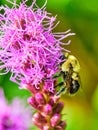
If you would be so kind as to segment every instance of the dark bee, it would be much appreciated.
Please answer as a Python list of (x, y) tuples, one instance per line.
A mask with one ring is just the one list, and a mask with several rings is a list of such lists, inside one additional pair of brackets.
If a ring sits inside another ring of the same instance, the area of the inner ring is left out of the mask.
[(65, 92), (68, 92), (69, 94), (73, 94), (77, 92), (80, 86), (79, 81), (79, 79), (80, 65), (77, 59), (73, 55), (69, 55), (67, 52), (63, 57), (63, 54), (60, 58), (64, 60), (65, 57), (65, 61), (60, 63), (61, 72), (59, 73), (60, 74), (53, 77), (54, 78), (62, 77), (63, 80), (59, 83), (56, 85), (55, 86), (55, 87), (59, 87), (61, 88), (57, 91), (56, 96), (57, 96)]

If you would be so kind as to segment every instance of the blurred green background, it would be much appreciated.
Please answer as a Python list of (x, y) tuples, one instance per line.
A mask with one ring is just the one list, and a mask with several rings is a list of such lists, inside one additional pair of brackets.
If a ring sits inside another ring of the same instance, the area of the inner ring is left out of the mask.
[[(63, 113), (63, 118), (66, 119), (67, 123), (67, 130), (97, 130), (98, 128), (98, 67), (98, 39), (97, 41), (98, 35), (98, 0), (48, 0), (47, 6), (47, 11), (51, 12), (54, 16), (57, 14), (57, 19), (61, 21), (60, 22), (59, 26), (54, 30), (61, 32), (59, 31), (65, 31), (71, 28), (71, 32), (75, 32), (77, 34), (74, 36), (70, 37), (65, 40), (66, 41), (69, 39), (73, 40), (72, 41), (70, 45), (64, 47), (71, 51), (73, 55), (75, 55), (78, 59), (80, 63), (81, 67), (80, 78), (81, 76), (81, 87), (77, 94), (73, 96), (63, 95), (62, 99), (65, 103), (65, 107)], [(21, 97), (26, 98), (31, 94), (25, 90), (19, 90), (17, 85), (9, 81), (9, 74), (6, 75), (2, 76), (0, 76), (0, 86), (2, 86), (4, 90), (6, 97), (10, 102), (13, 97), (17, 96)], [(46, 0), (37, 0), (37, 4), (41, 7), (45, 1)], [(0, 5), (4, 4), (7, 2), (4, 0), (0, 0)], [(30, 4), (30, 1), (33, 1), (29, 0), (28, 4)], [(37, 130), (36, 129), (35, 126), (33, 129)]]

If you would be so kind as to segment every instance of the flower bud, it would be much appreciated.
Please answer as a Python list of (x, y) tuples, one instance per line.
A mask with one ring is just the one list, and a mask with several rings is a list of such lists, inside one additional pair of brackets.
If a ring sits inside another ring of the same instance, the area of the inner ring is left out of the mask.
[(45, 114), (46, 115), (51, 115), (52, 113), (52, 108), (50, 104), (46, 104), (44, 107), (43, 111)]
[(28, 103), (33, 107), (36, 109), (37, 109), (38, 105), (38, 104), (35, 99), (35, 97), (32, 97), (28, 98)]
[(46, 102), (44, 97), (42, 93), (36, 93), (35, 96), (35, 98), (38, 104), (40, 105), (41, 104), (45, 104)]
[(43, 126), (42, 130), (50, 130), (50, 128), (49, 124), (47, 124)]
[(53, 99), (56, 104), (59, 100), (61, 98), (59, 97), (61, 96), (54, 96)]
[(56, 130), (64, 130), (66, 126), (66, 122), (64, 121), (60, 121), (60, 123), (53, 129)]
[(44, 85), (43, 88), (42, 92), (43, 91), (45, 93), (49, 93), (48, 86)]
[(54, 104), (54, 99), (52, 98), (51, 97), (48, 103), (53, 107), (55, 103)]
[(50, 105), (53, 106), (59, 101), (60, 97), (55, 96), (51, 96), (49, 102)]
[(60, 103), (57, 103), (53, 111), (55, 112), (53, 113), (60, 113), (62, 110), (64, 106), (64, 103), (62, 102), (58, 102)]
[(53, 129), (56, 130), (64, 130), (62, 127), (58, 126), (57, 126)]
[(43, 125), (47, 123), (47, 121), (44, 116), (43, 116), (39, 113), (35, 113), (33, 116), (32, 121), (35, 125), (42, 129)]
[(41, 122), (38, 122), (39, 114), (40, 113), (36, 113), (35, 116), (34, 114), (32, 120), (33, 124), (34, 124), (38, 127), (42, 129), (42, 125)]
[(51, 126), (54, 127), (59, 123), (61, 116), (60, 114), (54, 114), (52, 118), (50, 120)]
[(64, 121), (60, 121), (59, 126), (63, 127), (61, 128), (64, 129), (65, 129), (66, 125), (66, 122)]
[(36, 87), (29, 84), (27, 84), (26, 87), (28, 90), (34, 94), (35, 94), (40, 91), (40, 87), (38, 90)]

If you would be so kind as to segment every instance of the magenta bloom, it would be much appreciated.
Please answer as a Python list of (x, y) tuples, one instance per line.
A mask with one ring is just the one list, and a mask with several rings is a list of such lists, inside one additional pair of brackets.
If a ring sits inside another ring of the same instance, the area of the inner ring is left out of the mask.
[[(51, 32), (56, 27), (58, 23), (54, 24), (57, 16), (53, 17), (50, 12), (49, 14), (45, 9), (46, 2), (40, 9), (36, 3), (36, 0), (33, 0), (32, 5), (28, 7), (26, 4), (26, 0), (18, 5), (16, 4), (16, 0), (12, 0), (15, 2), (8, 0), (13, 6), (11, 9), (7, 6), (1, 6), (0, 11), (4, 13), (0, 15), (0, 74), (5, 74), (11, 72), (10, 80), (18, 84), (22, 88), (27, 88), (32, 94), (31, 98), (27, 99), (30, 105), (38, 111), (33, 115), (32, 122), (41, 130), (52, 130), (50, 129), (59, 130), (64, 130), (66, 126), (66, 122), (62, 120), (62, 116), (61, 113), (64, 106), (63, 102), (59, 102), (60, 96), (57, 96), (56, 93), (57, 92), (55, 84), (56, 84), (58, 79), (53, 79), (53, 75), (61, 71), (60, 65), (64, 60), (60, 58), (63, 54), (62, 50), (67, 51), (67, 50), (60, 46), (68, 44), (67, 45), (71, 42), (65, 43), (62, 42), (63, 39), (69, 36), (74, 35), (74, 33), (69, 33), (70, 30), (63, 32)], [(17, 103), (15, 100), (12, 106), (12, 111), (8, 105), (4, 104), (0, 107), (4, 107), (3, 111), (1, 108), (1, 113), (0, 117), (2, 117), (0, 121), (3, 127), (8, 127), (8, 130), (24, 130), (27, 128), (23, 128), (24, 123), (25, 124), (30, 121), (22, 118), (29, 114), (25, 112), (22, 117), (20, 115), (20, 111), (15, 112), (14, 105), (16, 109)], [(19, 125), (22, 127), (18, 129)], [(22, 109), (21, 107), (21, 112), (23, 112)]]
[(0, 66), (1, 74), (4, 74), (10, 71), (12, 72), (10, 79), (11, 80), (16, 83), (25, 88), (26, 83), (36, 87), (42, 82), (44, 78), (50, 77), (58, 71), (58, 64), (62, 61), (58, 58), (61, 56), (62, 52), (61, 51), (65, 49), (59, 46), (62, 44), (65, 44), (61, 42), (61, 41), (68, 36), (73, 35), (73, 33), (67, 33), (71, 30), (69, 30), (66, 32), (56, 33), (52, 33), (53, 28), (55, 27), (54, 24), (56, 17), (50, 16), (52, 15), (45, 10), (45, 5), (41, 8), (38, 7), (34, 1), (30, 7), (26, 6), (25, 2), (18, 5), (15, 3), (13, 3), (13, 8), (6, 7), (2, 6), (1, 5), (0, 10), (2, 10), (5, 12), (2, 14), (0, 14)]
[(1, 89), (0, 90), (0, 130), (28, 130), (31, 126), (31, 118), (32, 116), (30, 108), (27, 108), (23, 102), (24, 101), (22, 101), (19, 99), (15, 99), (11, 102), (13, 103), (9, 105), (6, 101), (6, 100)]

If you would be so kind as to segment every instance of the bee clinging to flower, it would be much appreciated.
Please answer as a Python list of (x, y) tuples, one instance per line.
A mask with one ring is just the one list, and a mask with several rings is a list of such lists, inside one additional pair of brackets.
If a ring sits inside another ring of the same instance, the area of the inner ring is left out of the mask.
[(61, 69), (59, 74), (54, 76), (53, 77), (53, 78), (57, 78), (61, 77), (62, 79), (62, 80), (54, 86), (56, 87), (58, 88), (59, 87), (61, 88), (57, 91), (56, 96), (60, 95), (61, 94), (66, 91), (70, 94), (73, 94), (77, 92), (80, 86), (79, 80), (80, 78), (79, 74), (80, 70), (80, 66), (79, 62), (75, 56), (71, 55), (70, 55), (67, 53), (65, 53), (65, 55), (63, 55), (59, 58), (64, 61), (62, 63), (61, 61), (60, 68)]

